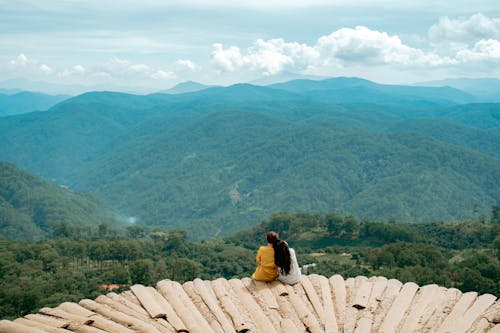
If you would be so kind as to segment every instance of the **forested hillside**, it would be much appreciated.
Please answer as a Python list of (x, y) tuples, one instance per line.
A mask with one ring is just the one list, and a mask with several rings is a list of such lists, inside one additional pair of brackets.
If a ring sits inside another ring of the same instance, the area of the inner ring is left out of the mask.
[(19, 114), (27, 113), (35, 111), (44, 111), (58, 103), (70, 97), (69, 96), (61, 95), (55, 95), (57, 96), (31, 92), (23, 91), (21, 92), (17, 92), (13, 94), (4, 94), (0, 93), (0, 117)]
[(33, 241), (65, 235), (69, 232), (83, 234), (90, 232), (92, 228), (97, 230), (98, 225), (105, 223), (112, 225), (119, 225), (118, 216), (109, 206), (87, 194), (75, 192), (68, 188), (59, 186), (34, 175), (21, 170), (8, 163), (0, 162), (0, 235), (11, 239), (27, 241)]
[(489, 217), (491, 206), (499, 204), (500, 196), (498, 181), (500, 177), (500, 104), (462, 104), (475, 101), (470, 95), (453, 88), (390, 86), (354, 78), (337, 78), (320, 81), (299, 80), (263, 87), (241, 84), (228, 87), (215, 87), (183, 94), (156, 94), (144, 96), (106, 92), (87, 93), (64, 101), (45, 113), (34, 113), (0, 119), (0, 158), (62, 184), (89, 192), (103, 199), (124, 214), (136, 217), (141, 223), (173, 229), (197, 230), (196, 237), (205, 238), (227, 234), (261, 221), (276, 211), (305, 212), (337, 212), (380, 221), (394, 219), (400, 222), (482, 219)]
[(0, 237), (0, 318), (12, 318), (19, 317), (45, 306), (56, 306), (62, 302), (91, 298), (108, 291), (103, 288), (110, 284), (118, 284), (123, 290), (136, 283), (149, 285), (166, 278), (182, 282), (196, 278), (208, 279), (242, 277), (249, 277), (255, 268), (255, 254), (259, 246), (263, 245), (265, 233), (275, 229), (296, 251), (299, 263), (307, 273), (318, 273), (326, 275), (341, 274), (346, 278), (362, 274), (367, 276), (380, 275), (420, 284), (437, 283), (446, 287), (455, 287), (465, 291), (500, 294), (500, 257), (499, 220), (488, 222), (415, 223), (402, 225), (361, 221), (349, 216), (280, 213), (250, 230), (244, 231), (226, 239), (214, 239), (197, 243), (188, 242), (186, 232), (179, 230), (167, 232), (139, 226), (130, 226), (125, 229), (115, 229), (105, 225), (84, 235), (70, 231), (63, 237), (36, 243), (13, 242)]
[(93, 188), (99, 196), (107, 198), (129, 216), (138, 211), (140, 217), (152, 225), (167, 225), (188, 230), (202, 230), (205, 235), (225, 234), (261, 220), (276, 210), (299, 212), (326, 212), (334, 208), (343, 213), (356, 212), (357, 216), (381, 220), (392, 218), (402, 221), (429, 221), (473, 218), (476, 210), (486, 214), (500, 195), (495, 179), (500, 179), (500, 166), (498, 159), (466, 149), (436, 141), (415, 133), (378, 133), (340, 128), (332, 124), (295, 124), (255, 113), (238, 114), (227, 112), (209, 115), (180, 131), (165, 134), (148, 143), (140, 150), (120, 149), (94, 168), (87, 170), (88, 177), (81, 177), (77, 184), (83, 188)]

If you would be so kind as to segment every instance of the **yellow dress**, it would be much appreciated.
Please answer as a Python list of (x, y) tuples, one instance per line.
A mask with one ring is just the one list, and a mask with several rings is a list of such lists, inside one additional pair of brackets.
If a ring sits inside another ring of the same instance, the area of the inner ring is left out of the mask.
[(253, 279), (260, 281), (275, 281), (279, 274), (277, 267), (274, 261), (274, 248), (266, 246), (261, 246), (258, 251), (256, 256), (256, 260), (258, 264), (256, 269), (252, 276)]

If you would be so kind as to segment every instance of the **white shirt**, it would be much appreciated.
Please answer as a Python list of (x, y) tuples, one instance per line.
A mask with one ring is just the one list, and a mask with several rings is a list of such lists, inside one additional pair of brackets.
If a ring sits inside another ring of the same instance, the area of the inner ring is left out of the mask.
[(299, 282), (300, 280), (301, 274), (294, 250), (291, 248), (289, 248), (290, 254), (291, 263), (290, 267), (290, 271), (288, 275), (284, 275), (281, 273), (281, 269), (279, 269), (279, 273), (278, 280), (284, 283), (286, 283), (291, 285)]

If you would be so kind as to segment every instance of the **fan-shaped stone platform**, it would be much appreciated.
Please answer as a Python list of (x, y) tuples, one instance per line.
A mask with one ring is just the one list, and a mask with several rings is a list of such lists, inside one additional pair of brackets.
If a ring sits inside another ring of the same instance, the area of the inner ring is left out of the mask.
[(475, 292), (463, 293), (453, 288), (448, 289), (434, 285), (419, 286), (414, 283), (403, 284), (398, 280), (375, 277), (368, 278), (361, 276), (344, 280), (339, 274), (328, 278), (318, 275), (303, 276), (301, 283), (293, 286), (285, 285), (279, 282), (267, 283), (253, 282), (250, 278), (226, 280), (203, 281), (199, 279), (181, 284), (168, 280), (158, 282), (156, 288), (134, 285), (130, 290), (119, 294), (113, 293), (98, 297), (94, 300), (85, 299), (77, 303), (64, 303), (55, 308), (42, 308), (39, 314), (31, 314), (13, 321), (0, 320), (0, 332), (59, 333), (77, 332), (86, 333), (123, 333), (144, 332), (149, 333), (196, 332), (262, 332), (266, 333), (279, 332), (385, 332), (500, 332), (500, 302), (491, 294), (479, 295)]

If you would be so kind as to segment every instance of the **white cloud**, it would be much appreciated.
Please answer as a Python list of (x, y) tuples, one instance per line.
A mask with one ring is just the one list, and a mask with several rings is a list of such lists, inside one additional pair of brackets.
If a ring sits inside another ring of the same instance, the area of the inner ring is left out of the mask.
[(320, 37), (315, 47), (320, 52), (326, 63), (340, 61), (344, 63), (357, 63), (379, 65), (430, 65), (432, 66), (455, 63), (453, 59), (446, 57), (441, 57), (437, 54), (425, 52), (421, 49), (413, 48), (402, 43), (401, 39), (396, 35), (390, 36), (385, 32), (381, 32), (362, 26), (358, 26), (354, 29), (346, 28), (339, 29), (329, 35)]
[(455, 19), (451, 19), (448, 17), (442, 17), (437, 24), (432, 25), (429, 29), (428, 34), (431, 41), (436, 44), (449, 42), (463, 44), (473, 44), (479, 40), (488, 39), (500, 39), (500, 19), (496, 18), (490, 18), (480, 13), (477, 13), (466, 19), (462, 18)]
[(118, 58), (116, 57), (111, 57), (106, 64), (106, 66), (111, 67), (118, 68), (116, 67), (121, 68), (129, 66), (129, 62), (127, 60)]
[(168, 80), (172, 79), (176, 77), (175, 73), (168, 71), (163, 70), (159, 70), (151, 74), (151, 78), (155, 79), (156, 80)]
[(319, 54), (313, 47), (295, 42), (286, 42), (280, 38), (265, 41), (259, 38), (255, 43), (254, 46), (249, 49), (249, 53), (244, 59), (245, 62), (249, 63), (252, 69), (261, 71), (265, 75), (273, 75), (284, 70), (286, 67), (292, 67), (299, 70), (304, 69), (315, 64), (319, 58)]
[(176, 66), (180, 68), (182, 70), (187, 70), (193, 72), (195, 72), (199, 70), (200, 68), (200, 66), (199, 66), (190, 60), (188, 59), (180, 59), (175, 62)]
[(52, 73), (53, 71), (53, 69), (47, 65), (45, 64), (41, 64), (39, 68), (41, 72), (42, 71), (44, 74), (48, 74), (47, 75)]
[(22, 53), (16, 57), (16, 58), (9, 61), (9, 64), (15, 66), (25, 66), (31, 63), (34, 63), (34, 61), (30, 59)]
[(143, 64), (135, 64), (128, 67), (128, 68), (130, 71), (139, 73), (148, 74), (151, 72), (151, 68), (147, 65)]
[(73, 68), (65, 69), (59, 73), (57, 74), (61, 77), (68, 77), (76, 75), (81, 75), (85, 74), (86, 70), (85, 69), (82, 65), (79, 64), (72, 67)]
[(238, 46), (232, 46), (225, 48), (219, 43), (213, 44), (212, 62), (215, 67), (222, 72), (233, 72), (240, 69), (258, 72), (263, 75), (273, 75), (284, 70), (304, 71), (325, 68), (338, 68), (357, 65), (366, 66), (378, 65), (387, 66), (428, 66), (453, 65), (457, 63), (456, 59), (405, 45), (397, 35), (390, 36), (385, 32), (376, 31), (363, 26), (359, 26), (354, 29), (348, 28), (343, 28), (321, 37), (317, 41), (314, 45), (310, 45), (293, 42), (287, 42), (281, 38), (266, 40), (258, 39), (243, 54)]
[(487, 40), (480, 40), (474, 45), (472, 49), (465, 49), (458, 52), (456, 57), (459, 61), (464, 63), (473, 62), (496, 62), (500, 64), (500, 41), (492, 39)]
[(239, 48), (235, 46), (232, 46), (226, 49), (223, 48), (222, 44), (216, 43), (212, 45), (214, 49), (211, 54), (212, 62), (217, 70), (224, 72), (232, 72), (243, 65), (243, 61), (241, 53)]
[(243, 68), (259, 72), (265, 75), (273, 75), (284, 70), (285, 68), (290, 67), (297, 69), (305, 69), (316, 64), (320, 56), (318, 52), (313, 47), (295, 42), (286, 42), (280, 38), (266, 40), (258, 39), (252, 46), (248, 48), (245, 54), (242, 54), (239, 48), (234, 45), (224, 49), (221, 43), (217, 43), (213, 45), (214, 49), (212, 53), (212, 62), (217, 69), (224, 72), (232, 72), (238, 69)]
[(101, 77), (120, 79), (155, 80), (168, 80), (176, 77), (175, 73), (166, 69), (159, 68), (155, 68), (149, 65), (143, 63), (135, 64), (130, 63), (128, 60), (115, 57), (112, 57), (100, 68), (99, 72)]

